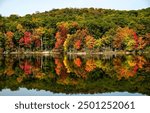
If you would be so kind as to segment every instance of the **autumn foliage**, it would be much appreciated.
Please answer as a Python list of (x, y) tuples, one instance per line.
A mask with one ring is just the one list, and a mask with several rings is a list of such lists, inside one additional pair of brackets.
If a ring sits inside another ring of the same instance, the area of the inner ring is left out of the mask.
[(32, 52), (36, 51), (40, 51), (65, 52), (84, 52), (88, 53), (97, 52), (99, 53), (105, 51), (113, 51), (136, 52), (141, 51), (139, 52), (149, 51), (150, 41), (150, 35), (149, 14), (146, 14), (149, 12), (149, 8), (139, 10), (135, 11), (122, 11), (105, 9), (89, 8), (83, 8), (79, 9), (75, 8), (66, 8), (64, 9), (55, 9), (51, 11), (46, 11), (46, 12), (23, 16), (15, 15), (11, 15), (7, 17), (0, 16), (0, 53), (4, 53), (32, 51)]
[(85, 37), (85, 42), (88, 49), (93, 49), (94, 45), (95, 45), (96, 39), (93, 38), (95, 37), (93, 37), (89, 35)]
[(74, 45), (75, 49), (77, 49), (77, 50), (81, 48), (81, 40), (77, 40)]
[(25, 32), (24, 34), (24, 38), (23, 36), (19, 41), (19, 44), (22, 45), (26, 46), (24, 47), (29, 47), (31, 43), (31, 33), (29, 32)]
[(93, 71), (96, 67), (95, 61), (92, 59), (88, 59), (86, 62), (85, 70), (89, 72)]
[(114, 66), (116, 70), (118, 79), (121, 80), (123, 78), (128, 79), (128, 78), (136, 76), (137, 73), (139, 69), (142, 69), (145, 63), (146, 62), (144, 58), (140, 56), (138, 56), (134, 58), (132, 56), (128, 56), (127, 58), (127, 62), (125, 66), (125, 64), (122, 64), (121, 60), (117, 58), (115, 59), (114, 60)]
[(31, 63), (27, 60), (25, 61), (20, 64), (20, 68), (23, 70), (26, 75), (28, 75), (32, 73), (32, 67)]
[(74, 62), (77, 67), (81, 67), (82, 63), (82, 62), (80, 58), (76, 58), (75, 57)]
[(58, 32), (56, 32), (55, 39), (56, 37), (55, 49), (62, 49), (63, 45), (64, 42), (67, 37), (68, 30), (67, 26), (68, 28), (67, 23), (62, 23), (64, 22), (58, 24)]

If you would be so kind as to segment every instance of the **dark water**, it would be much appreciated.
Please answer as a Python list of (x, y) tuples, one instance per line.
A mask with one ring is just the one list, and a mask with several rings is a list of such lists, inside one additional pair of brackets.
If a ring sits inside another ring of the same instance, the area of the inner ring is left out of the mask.
[(98, 56), (63, 56), (59, 55), (49, 56), (41, 56), (43, 55), (35, 56), (26, 55), (22, 56), (13, 55), (11, 56), (0, 56), (0, 95), (8, 96), (17, 95), (29, 95), (33, 96), (35, 95), (52, 96), (78, 95), (78, 96), (82, 95), (107, 96), (141, 96), (150, 95), (150, 59), (144, 56), (138, 55), (113, 56), (106, 56), (102, 55)]

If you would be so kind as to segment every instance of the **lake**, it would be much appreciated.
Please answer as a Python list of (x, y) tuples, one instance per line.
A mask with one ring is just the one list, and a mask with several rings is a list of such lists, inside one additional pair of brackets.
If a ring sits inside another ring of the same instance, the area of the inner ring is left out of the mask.
[(139, 55), (79, 55), (22, 55), (0, 55), (0, 95), (3, 96), (81, 96), (125, 96), (150, 96), (150, 59), (146, 54), (145, 56)]

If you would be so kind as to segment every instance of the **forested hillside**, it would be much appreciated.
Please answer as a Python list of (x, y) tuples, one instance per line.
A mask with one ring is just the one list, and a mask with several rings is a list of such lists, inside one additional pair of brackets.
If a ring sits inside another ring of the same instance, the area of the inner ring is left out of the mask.
[(53, 51), (63, 51), (67, 52), (90, 51), (121, 50), (127, 51), (150, 50), (150, 8), (135, 11), (135, 10), (128, 11), (124, 11), (105, 9), (101, 9), (87, 8), (81, 9), (67, 8), (65, 9), (55, 9), (41, 13), (37, 12), (33, 15), (28, 14), (22, 17), (17, 15), (11, 15), (8, 17), (4, 17), (0, 16), (0, 51), (1, 53), (5, 52), (6, 53), (18, 51), (24, 52), (25, 51), (46, 51), (44, 50)]

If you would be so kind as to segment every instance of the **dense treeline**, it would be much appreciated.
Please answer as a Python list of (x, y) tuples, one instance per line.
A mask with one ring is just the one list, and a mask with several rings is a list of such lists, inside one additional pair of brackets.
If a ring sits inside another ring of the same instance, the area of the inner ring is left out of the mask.
[(25, 16), (21, 17), (17, 15), (11, 15), (8, 17), (4, 17), (0, 16), (0, 51), (6, 53), (18, 51), (42, 51), (47, 50), (52, 51), (50, 50), (57, 51), (67, 51), (65, 52), (71, 51), (75, 52), (76, 51), (90, 51), (119, 50), (131, 51), (136, 50), (150, 50), (150, 8), (135, 11), (135, 10), (128, 11), (124, 11), (105, 9), (97, 9), (91, 8), (77, 9), (68, 8), (64, 9), (54, 9), (48, 12), (47, 11), (42, 13), (37, 12), (31, 15), (29, 13)]

